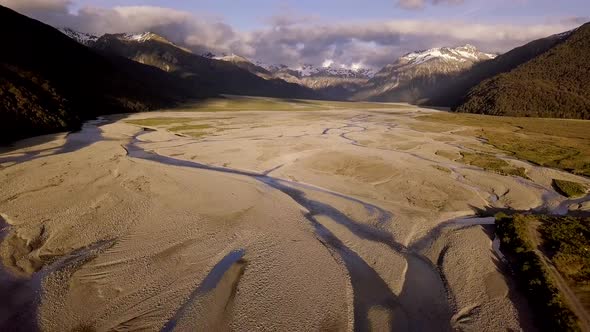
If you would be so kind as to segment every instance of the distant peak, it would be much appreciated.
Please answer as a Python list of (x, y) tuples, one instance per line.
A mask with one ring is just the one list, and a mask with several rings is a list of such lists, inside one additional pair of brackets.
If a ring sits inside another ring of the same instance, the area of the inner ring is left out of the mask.
[(192, 51), (188, 49), (175, 44), (164, 37), (158, 34), (151, 32), (144, 32), (140, 33), (124, 33), (111, 35), (118, 39), (127, 42), (141, 43), (145, 43), (149, 41), (154, 41), (166, 44), (171, 45), (184, 51), (192, 54)]
[(324, 61), (320, 66), (315, 66), (311, 64), (303, 64), (295, 68), (289, 68), (286, 66), (282, 65), (283, 69), (292, 70), (298, 72), (298, 75), (302, 77), (334, 77), (357, 78), (370, 78), (375, 74), (370, 68), (364, 68), (359, 64), (353, 64), (350, 66), (342, 65), (338, 65), (333, 62), (328, 62)]
[(144, 33), (139, 33), (135, 34), (127, 33), (120, 34), (117, 36), (121, 39), (129, 41), (141, 42), (145, 42), (151, 40), (157, 40), (169, 42), (168, 40), (167, 40), (163, 37), (151, 32), (142, 32)]
[(471, 44), (465, 44), (465, 45), (453, 48), (452, 49), (452, 50), (457, 51), (462, 51), (471, 53), (474, 54), (475, 54), (480, 51), (478, 51), (477, 47)]
[(220, 55), (222, 56), (217, 56), (213, 55), (211, 58), (218, 60), (226, 61), (231, 62), (251, 62), (250, 60), (242, 56), (232, 53), (228, 55), (224, 54)]
[(412, 64), (420, 64), (428, 61), (435, 60), (464, 62), (469, 61), (474, 62), (492, 59), (497, 55), (480, 52), (475, 45), (467, 44), (456, 48), (446, 47), (433, 48), (426, 50), (411, 52), (406, 54), (400, 58), (400, 61)]
[(81, 44), (88, 46), (96, 41), (99, 37), (91, 34), (78, 31), (75, 30), (68, 27), (62, 27), (58, 28), (58, 30), (67, 36)]

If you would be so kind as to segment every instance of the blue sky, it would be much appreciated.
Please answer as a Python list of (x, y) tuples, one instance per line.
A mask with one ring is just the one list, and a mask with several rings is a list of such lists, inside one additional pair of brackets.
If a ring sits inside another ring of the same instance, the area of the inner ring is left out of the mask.
[(210, 15), (219, 17), (236, 28), (248, 30), (262, 27), (267, 19), (272, 16), (293, 13), (300, 16), (316, 16), (326, 21), (353, 20), (427, 19), (437, 18), (458, 19), (489, 22), (509, 22), (516, 19), (531, 22), (542, 22), (570, 17), (590, 16), (590, 1), (586, 0), (471, 0), (467, 0), (462, 3), (449, 5), (440, 4), (436, 5), (426, 5), (421, 9), (410, 10), (399, 7), (395, 0), (372, 0), (368, 1), (350, 0), (305, 0), (293, 1), (283, 0), (279, 1), (267, 0), (209, 0), (189, 1), (173, 0), (169, 1), (151, 0), (79, 0), (75, 6), (88, 5), (106, 7), (147, 5), (173, 8), (191, 12), (197, 15)]
[(435, 47), (473, 44), (482, 51), (501, 53), (533, 40), (572, 29), (590, 20), (590, 0), (336, 0), (202, 0), (196, 1), (164, 0), (0, 0), (1, 4), (57, 27), (65, 26), (94, 34), (152, 31), (197, 52), (233, 53), (245, 56), (255, 61), (293, 66), (304, 64), (319, 65), (328, 60), (338, 66), (379, 68), (407, 52)]

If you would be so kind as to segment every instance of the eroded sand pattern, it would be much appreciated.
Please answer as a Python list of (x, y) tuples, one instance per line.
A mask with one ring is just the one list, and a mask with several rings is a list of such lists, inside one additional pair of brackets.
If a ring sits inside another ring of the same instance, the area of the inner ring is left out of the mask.
[[(567, 201), (550, 187), (554, 175), (588, 183), (584, 178), (506, 158), (508, 162), (526, 169), (529, 178), (496, 174), (444, 157), (477, 148), (496, 151), (484, 142), (450, 132), (421, 130), (415, 116), (435, 111), (399, 106), (392, 110), (347, 110), (312, 112), (228, 112), (206, 113), (180, 112), (145, 113), (88, 122), (80, 132), (24, 141), (15, 148), (0, 155), (0, 211), (5, 228), (0, 250), (3, 266), (1, 295), (8, 304), (0, 317), (0, 324), (25, 330), (37, 326), (44, 331), (144, 330), (148, 331), (279, 330), (371, 330), (428, 331), (517, 329), (527, 325), (526, 308), (519, 308), (510, 284), (500, 271), (503, 266), (493, 250), (489, 219), (468, 219), (477, 212), (496, 208), (565, 210), (585, 205), (587, 199)], [(169, 131), (170, 125), (141, 127), (125, 121), (159, 117), (178, 117), (207, 129), (197, 135)]]

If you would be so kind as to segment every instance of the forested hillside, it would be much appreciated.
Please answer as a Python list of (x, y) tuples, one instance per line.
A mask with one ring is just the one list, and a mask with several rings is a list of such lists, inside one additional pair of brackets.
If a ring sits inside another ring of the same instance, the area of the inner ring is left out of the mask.
[(469, 91), (465, 100), (456, 110), (460, 112), (478, 113), (496, 115), (590, 119), (590, 23), (582, 26), (569, 35), (565, 40), (541, 55), (521, 65), (512, 71), (498, 75), (481, 83)]
[(443, 80), (433, 89), (429, 97), (424, 103), (431, 106), (456, 107), (463, 103), (469, 91), (484, 80), (491, 78), (502, 73), (508, 72), (540, 55), (562, 42), (567, 36), (567, 34), (551, 36), (533, 41), (522, 46), (518, 47), (498, 56), (494, 59), (477, 63), (469, 69), (449, 79)]
[(199, 96), (199, 92), (191, 90), (184, 82), (156, 68), (144, 65), (119, 57), (103, 56), (88, 48), (79, 44), (53, 28), (0, 6), (0, 37), (4, 46), (0, 54), (0, 141), (8, 141), (28, 136), (75, 128), (80, 125), (81, 121), (101, 114), (148, 110), (170, 104), (185, 98)]

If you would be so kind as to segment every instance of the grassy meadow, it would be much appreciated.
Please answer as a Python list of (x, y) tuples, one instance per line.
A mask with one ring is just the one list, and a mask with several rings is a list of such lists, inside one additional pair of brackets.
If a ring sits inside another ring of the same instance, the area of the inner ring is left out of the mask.
[(590, 176), (590, 121), (557, 119), (501, 117), (471, 114), (453, 113), (437, 113), (418, 117), (419, 121), (438, 125), (437, 132), (444, 131), (450, 131), (456, 134), (476, 137), (484, 140), (499, 149), (507, 152), (517, 158), (543, 166), (561, 169), (580, 175)]
[(180, 112), (212, 112), (235, 111), (314, 111), (348, 109), (395, 109), (413, 107), (406, 104), (363, 102), (329, 101), (321, 100), (283, 99), (260, 97), (229, 96), (224, 98), (216, 98), (184, 105), (173, 110)]

